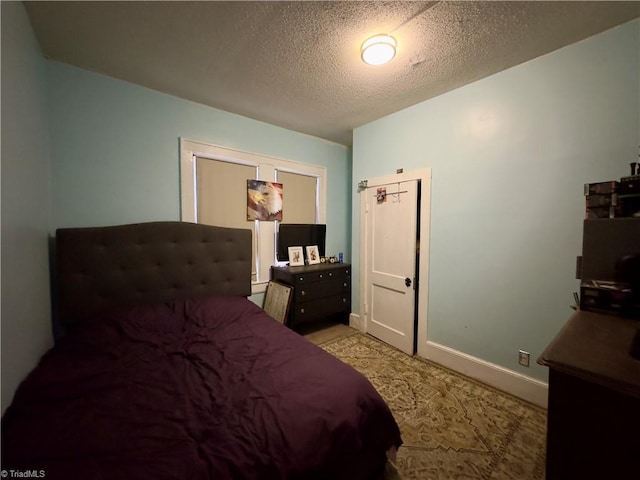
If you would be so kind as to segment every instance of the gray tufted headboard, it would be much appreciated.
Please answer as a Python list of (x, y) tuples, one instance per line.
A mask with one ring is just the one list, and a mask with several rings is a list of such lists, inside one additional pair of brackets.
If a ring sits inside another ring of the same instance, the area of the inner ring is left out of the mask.
[(86, 316), (116, 307), (136, 302), (162, 301), (211, 294), (250, 296), (251, 292), (252, 239), (250, 230), (227, 228), (182, 222), (153, 222), (127, 225), (91, 228), (76, 228), (58, 229), (56, 233), (56, 278), (57, 322), (66, 329), (76, 324)]

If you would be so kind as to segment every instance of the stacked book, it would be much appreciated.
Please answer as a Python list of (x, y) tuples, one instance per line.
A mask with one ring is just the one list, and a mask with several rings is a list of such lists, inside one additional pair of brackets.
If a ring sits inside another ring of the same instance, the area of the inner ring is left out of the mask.
[(631, 176), (621, 177), (620, 181), (611, 181), (588, 184), (584, 184), (584, 194), (586, 198), (586, 219), (629, 217), (640, 217), (640, 166), (636, 173), (636, 163), (632, 163)]
[(621, 205), (618, 204), (618, 191), (620, 182), (613, 181), (602, 182), (589, 184), (585, 184), (584, 188), (584, 192), (586, 199), (586, 219), (609, 218), (613, 218), (620, 217), (622, 212)]

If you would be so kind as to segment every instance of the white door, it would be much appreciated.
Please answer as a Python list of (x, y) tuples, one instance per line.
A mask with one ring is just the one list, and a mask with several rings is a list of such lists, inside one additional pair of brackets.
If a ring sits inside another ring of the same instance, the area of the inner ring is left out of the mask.
[(418, 180), (410, 180), (402, 182), (374, 186), (366, 189), (366, 204), (365, 208), (366, 222), (366, 289), (365, 312), (367, 316), (366, 331), (377, 338), (409, 354), (414, 354), (415, 294), (416, 258), (418, 211)]

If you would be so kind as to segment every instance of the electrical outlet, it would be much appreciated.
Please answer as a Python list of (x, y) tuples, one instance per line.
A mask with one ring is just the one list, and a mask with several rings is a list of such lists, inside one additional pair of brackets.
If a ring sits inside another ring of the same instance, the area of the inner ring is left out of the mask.
[(522, 350), (519, 350), (519, 364), (526, 367), (529, 367), (530, 363), (530, 353)]

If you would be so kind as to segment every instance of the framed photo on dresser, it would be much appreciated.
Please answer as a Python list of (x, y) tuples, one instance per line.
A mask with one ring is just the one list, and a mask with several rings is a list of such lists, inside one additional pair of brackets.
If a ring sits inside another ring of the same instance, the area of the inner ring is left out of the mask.
[(306, 248), (307, 258), (309, 265), (318, 264), (321, 262), (321, 261), (319, 252), (317, 244), (313, 246), (307, 246)]
[(302, 246), (294, 246), (292, 247), (288, 247), (288, 251), (289, 263), (290, 266), (304, 266), (304, 257), (303, 250)]

